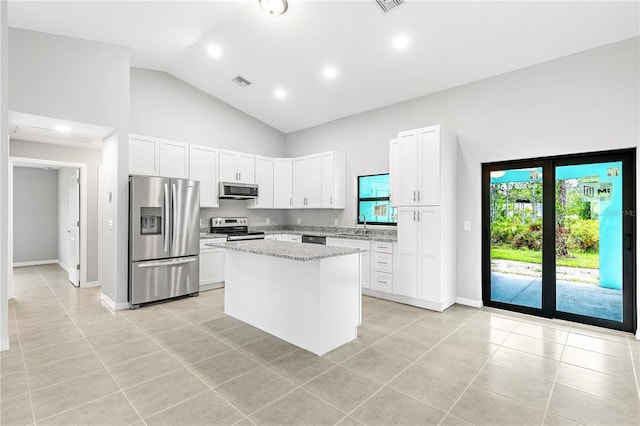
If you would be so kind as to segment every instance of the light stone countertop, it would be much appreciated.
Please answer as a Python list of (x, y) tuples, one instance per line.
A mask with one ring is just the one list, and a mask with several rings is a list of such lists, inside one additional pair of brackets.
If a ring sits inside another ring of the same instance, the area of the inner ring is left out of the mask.
[(215, 244), (215, 247), (261, 255), (270, 256), (299, 261), (310, 261), (333, 257), (348, 255), (363, 251), (357, 248), (330, 246), (315, 244), (302, 244), (294, 242), (267, 240), (247, 240), (219, 243)]
[(356, 234), (347, 232), (341, 233), (320, 231), (282, 230), (266, 230), (265, 235), (279, 234), (300, 235), (306, 235), (323, 236), (329, 238), (362, 240), (366, 241), (395, 242), (398, 240), (396, 235), (377, 234), (372, 232), (367, 234)]

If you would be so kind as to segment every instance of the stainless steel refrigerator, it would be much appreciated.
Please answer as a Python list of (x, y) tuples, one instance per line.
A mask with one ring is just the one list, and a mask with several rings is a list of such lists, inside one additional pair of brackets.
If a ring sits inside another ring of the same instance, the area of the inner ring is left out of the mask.
[(130, 176), (129, 181), (130, 214), (129, 219), (129, 262), (129, 304), (133, 308), (145, 303), (199, 292), (199, 182), (183, 179), (141, 176)]

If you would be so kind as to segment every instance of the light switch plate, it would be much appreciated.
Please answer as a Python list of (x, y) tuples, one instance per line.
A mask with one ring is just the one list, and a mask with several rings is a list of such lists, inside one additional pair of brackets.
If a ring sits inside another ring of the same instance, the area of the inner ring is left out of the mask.
[(301, 224), (301, 218), (297, 218), (297, 224)]
[(266, 223), (267, 225), (270, 224), (270, 218), (266, 218)]
[(471, 229), (471, 222), (469, 221), (464, 221), (463, 227), (465, 231), (470, 231)]
[(339, 219), (337, 218), (335, 219), (334, 220), (334, 226), (339, 226)]
[(107, 224), (108, 230), (113, 230), (114, 228), (114, 224), (113, 220), (108, 220)]

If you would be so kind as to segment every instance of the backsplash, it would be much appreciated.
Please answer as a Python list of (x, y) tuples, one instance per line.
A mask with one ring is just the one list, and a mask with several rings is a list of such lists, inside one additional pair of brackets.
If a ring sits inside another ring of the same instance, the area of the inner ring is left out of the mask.
[[(305, 232), (314, 233), (312, 232), (331, 233), (337, 234), (344, 233), (349, 233), (354, 231), (353, 227), (324, 226), (302, 225), (250, 225), (250, 230), (254, 231), (273, 232), (280, 231), (287, 232), (285, 231)], [(367, 234), (374, 235), (397, 236), (397, 229), (394, 227), (393, 229), (367, 228)], [(361, 232), (362, 228), (360, 227), (358, 232)]]

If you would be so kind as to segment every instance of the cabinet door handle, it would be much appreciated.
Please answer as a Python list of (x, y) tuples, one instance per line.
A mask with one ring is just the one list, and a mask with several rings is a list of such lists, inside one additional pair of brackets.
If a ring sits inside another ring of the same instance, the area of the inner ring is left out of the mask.
[(334, 204), (333, 203), (332, 200), (332, 196), (330, 196), (330, 205)]
[(241, 179), (241, 172), (238, 172), (239, 178), (240, 181)]
[(417, 200), (420, 201), (420, 190), (418, 190), (417, 193)]
[(418, 210), (417, 215), (417, 220), (420, 221), (420, 213)]
[(416, 220), (416, 212), (414, 209), (413, 214), (413, 219), (415, 223)]
[(416, 199), (416, 192), (414, 189), (413, 194), (413, 200), (415, 203)]
[(290, 206), (292, 206), (292, 197), (290, 197)]

